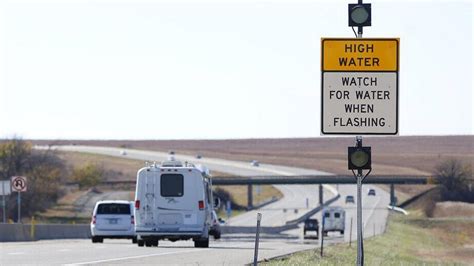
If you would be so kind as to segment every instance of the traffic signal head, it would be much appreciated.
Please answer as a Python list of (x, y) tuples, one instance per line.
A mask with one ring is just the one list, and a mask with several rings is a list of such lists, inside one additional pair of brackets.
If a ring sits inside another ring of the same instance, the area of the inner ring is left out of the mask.
[(348, 8), (349, 26), (352, 27), (356, 26), (357, 27), (371, 26), (371, 4), (350, 4), (349, 3)]
[(371, 169), (371, 147), (348, 147), (348, 166), (349, 170), (356, 170)]

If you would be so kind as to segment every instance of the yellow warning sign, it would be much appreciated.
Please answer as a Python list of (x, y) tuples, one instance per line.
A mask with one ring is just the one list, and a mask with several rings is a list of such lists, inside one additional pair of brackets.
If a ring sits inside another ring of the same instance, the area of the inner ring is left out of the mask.
[(398, 71), (399, 67), (399, 39), (362, 39), (358, 38), (342, 39), (330, 39), (322, 38), (322, 71), (358, 71), (367, 72), (394, 71)]

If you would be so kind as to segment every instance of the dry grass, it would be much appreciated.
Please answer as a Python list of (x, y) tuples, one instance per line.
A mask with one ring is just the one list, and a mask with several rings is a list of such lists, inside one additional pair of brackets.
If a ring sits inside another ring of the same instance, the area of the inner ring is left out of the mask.
[[(461, 219), (446, 221), (412, 217), (392, 216), (389, 221), (388, 228), (385, 234), (368, 239), (364, 241), (365, 263), (369, 265), (432, 265), (461, 264), (470, 265), (474, 259), (474, 221)], [(347, 243), (324, 247), (325, 254), (322, 259), (319, 255), (319, 250), (313, 250), (300, 252), (284, 258), (270, 261), (269, 265), (353, 265), (356, 257), (356, 246), (348, 247)]]
[[(347, 174), (346, 154), (348, 146), (354, 145), (354, 137), (342, 137), (340, 138), (275, 139), (211, 140), (141, 140), (137, 141), (127, 140), (89, 140), (85, 141), (67, 140), (58, 141), (38, 140), (32, 141), (36, 144), (70, 144), (107, 146), (166, 151), (173, 150), (180, 153), (195, 154), (199, 153), (207, 157), (216, 157), (247, 161), (258, 159), (264, 163), (276, 162), (280, 164), (319, 169), (341, 174)], [(374, 169), (374, 174), (408, 174), (431, 173), (435, 164), (447, 158), (459, 158), (472, 162), (474, 158), (474, 136), (411, 136), (407, 137), (364, 137), (364, 145), (372, 146)]]
[[(270, 199), (274, 197), (279, 198), (283, 196), (281, 192), (270, 185), (262, 185), (260, 194), (257, 194), (256, 187), (257, 186), (253, 186), (253, 205), (256, 205)], [(216, 186), (230, 193), (232, 197), (232, 201), (241, 206), (247, 206), (248, 202), (247, 190), (247, 186), (243, 185), (242, 186)]]
[(144, 166), (144, 162), (137, 160), (132, 160), (124, 158), (109, 156), (99, 155), (87, 153), (73, 152), (65, 152), (61, 151), (56, 153), (61, 159), (65, 161), (67, 168), (71, 169), (75, 167), (80, 167), (86, 164), (91, 163), (95, 163), (103, 167), (104, 170), (106, 171), (105, 180), (109, 181), (114, 180), (136, 180), (137, 170)]
[(474, 219), (474, 205), (472, 202), (471, 204), (463, 202), (456, 202), (449, 201), (445, 202), (437, 202), (435, 208), (434, 213), (434, 217), (470, 217)]
[[(58, 141), (38, 140), (32, 141), (36, 144), (69, 144), (123, 147), (150, 150), (164, 151), (173, 150), (179, 153), (194, 155), (199, 153), (206, 157), (213, 157), (245, 161), (256, 159), (264, 163), (268, 163), (300, 167), (325, 171), (338, 174), (349, 174), (347, 167), (347, 147), (354, 145), (354, 137), (340, 137), (335, 138), (278, 139), (209, 140), (89, 140), (85, 141), (67, 140)], [(458, 158), (472, 164), (474, 160), (474, 136), (417, 136), (395, 137), (364, 137), (364, 145), (372, 146), (373, 174), (416, 175), (430, 175), (436, 164), (449, 158)], [(403, 193), (402, 197), (409, 197), (427, 189), (429, 187), (417, 186), (398, 186), (397, 191)]]

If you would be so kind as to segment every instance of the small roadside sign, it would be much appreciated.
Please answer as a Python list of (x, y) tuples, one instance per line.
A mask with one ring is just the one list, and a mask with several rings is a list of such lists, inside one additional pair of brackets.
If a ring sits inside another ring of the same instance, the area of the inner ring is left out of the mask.
[(27, 178), (22, 176), (15, 176), (11, 177), (11, 187), (14, 192), (26, 192), (27, 190)]
[(11, 194), (11, 190), (10, 181), (8, 180), (3, 180), (5, 181), (0, 181), (0, 196), (6, 196)]

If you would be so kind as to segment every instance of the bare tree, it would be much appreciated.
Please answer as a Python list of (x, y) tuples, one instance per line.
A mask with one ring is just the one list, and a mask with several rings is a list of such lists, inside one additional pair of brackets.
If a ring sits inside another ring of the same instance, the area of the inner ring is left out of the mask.
[(474, 194), (470, 185), (472, 182), (472, 169), (470, 164), (465, 164), (461, 161), (456, 159), (451, 159), (441, 163), (436, 167), (435, 171), (435, 175), (437, 183), (441, 186), (441, 196), (442, 200), (454, 200), (461, 201), (474, 202)]
[[(13, 176), (21, 175), (28, 177), (28, 191), (22, 194), (22, 215), (29, 215), (37, 211), (43, 210), (54, 204), (60, 195), (61, 177), (64, 176), (65, 168), (63, 162), (50, 150), (41, 151), (33, 150), (31, 143), (15, 137), (14, 139), (4, 141), (0, 143), (0, 179), (4, 180), (8, 180)], [(16, 195), (11, 195), (8, 201), (8, 210), (9, 218), (16, 214), (17, 202), (12, 198)]]

